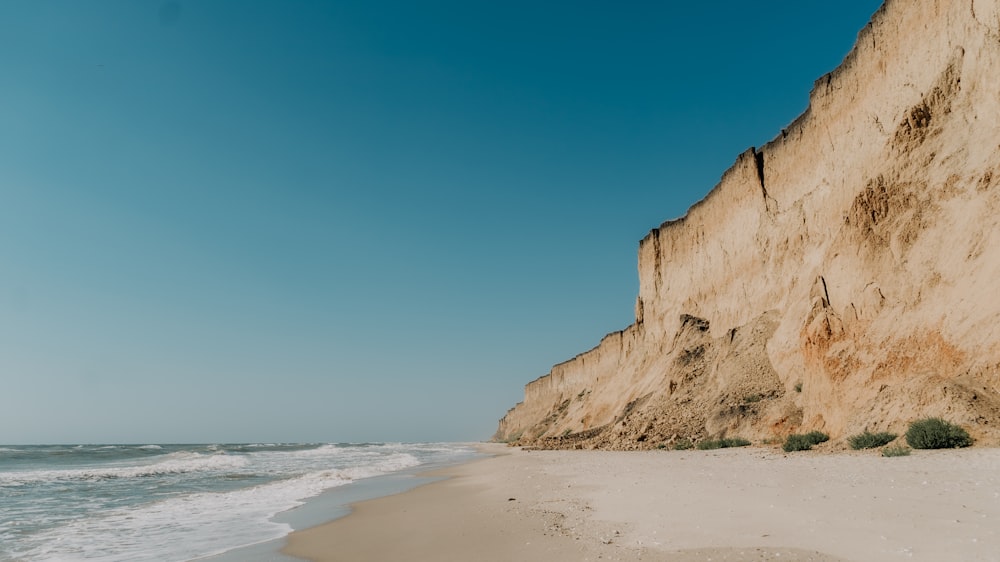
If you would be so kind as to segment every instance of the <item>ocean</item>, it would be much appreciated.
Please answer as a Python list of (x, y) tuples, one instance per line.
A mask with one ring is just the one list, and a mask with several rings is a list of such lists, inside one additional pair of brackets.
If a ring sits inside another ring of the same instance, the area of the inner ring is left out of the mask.
[(477, 455), (471, 445), (446, 443), (420, 444), (284, 444), (280, 443), (191, 445), (84, 445), (0, 446), (0, 561), (187, 561), (285, 537), (293, 528), (278, 516), (332, 490), (360, 480), (460, 462)]

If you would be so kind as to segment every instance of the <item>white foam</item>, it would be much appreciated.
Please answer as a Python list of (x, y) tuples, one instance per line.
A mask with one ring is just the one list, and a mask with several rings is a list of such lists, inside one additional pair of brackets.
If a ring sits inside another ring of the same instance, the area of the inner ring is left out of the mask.
[(280, 454), (287, 454), (302, 457), (333, 456), (354, 452), (349, 449), (328, 444), (325, 444), (313, 449), (306, 449), (288, 452), (277, 452)]
[(151, 450), (160, 450), (163, 448), (159, 445), (151, 444), (147, 445), (145, 445), (137, 447), (138, 449)]
[(187, 452), (179, 452), (166, 455), (156, 462), (148, 464), (55, 470), (0, 472), (0, 486), (17, 486), (33, 483), (72, 480), (95, 480), (117, 478), (131, 478), (185, 473), (190, 472), (214, 470), (233, 470), (247, 465), (247, 458), (240, 456), (219, 454), (209, 455)]
[(367, 478), (387, 473), (406, 469), (420, 464), (420, 461), (413, 455), (406, 453), (397, 453), (385, 457), (375, 464), (358, 466), (345, 469), (342, 472), (353, 480)]
[(372, 466), (312, 472), (299, 477), (227, 493), (198, 493), (169, 499), (133, 509), (117, 510), (103, 517), (81, 520), (46, 532), (35, 537), (35, 547), (17, 554), (31, 560), (72, 562), (80, 559), (105, 562), (159, 560), (184, 560), (223, 552), (233, 548), (282, 537), (291, 531), (290, 526), (270, 521), (274, 515), (302, 504), (305, 499), (315, 496), (328, 489), (362, 478), (415, 466), (420, 462), (410, 454), (391, 454)]
[(289, 526), (269, 521), (274, 514), (301, 505), (303, 499), (319, 494), (325, 489), (350, 482), (334, 471), (325, 471), (283, 481), (227, 493), (198, 493), (172, 498), (137, 508), (116, 510), (102, 517), (80, 520), (64, 526), (49, 530), (34, 537), (35, 547), (16, 554), (29, 560), (54, 561), (96, 560), (101, 562), (160, 560), (185, 560), (227, 550), (239, 546), (282, 537), (290, 531)]
[[(164, 497), (158, 501), (108, 510), (98, 504), (45, 525), (43, 514), (32, 509), (32, 519), (39, 531), (22, 536), (3, 553), (16, 559), (71, 562), (84, 560), (101, 562), (167, 560), (189, 560), (284, 536), (291, 530), (288, 526), (271, 521), (276, 514), (293, 508), (326, 490), (356, 480), (414, 467), (431, 458), (464, 454), (469, 451), (446, 446), (382, 445), (347, 446), (341, 445), (322, 445), (311, 449), (291, 451), (257, 451), (239, 454), (203, 454), (187, 451), (152, 458), (143, 463), (134, 459), (97, 467), (27, 472), (0, 472), (0, 486), (46, 481), (85, 482), (99, 487), (101, 479), (169, 475), (213, 470), (221, 476), (233, 473), (280, 478), (266, 484), (230, 491), (204, 491)], [(198, 473), (199, 486), (207, 482)], [(137, 480), (135, 485), (147, 488), (147, 484)]]

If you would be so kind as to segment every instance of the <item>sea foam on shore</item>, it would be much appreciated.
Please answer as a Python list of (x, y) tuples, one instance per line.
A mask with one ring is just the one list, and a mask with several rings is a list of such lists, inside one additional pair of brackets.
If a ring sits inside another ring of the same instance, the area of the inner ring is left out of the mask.
[(0, 560), (97, 560), (102, 561), (187, 560), (285, 536), (292, 527), (272, 520), (275, 515), (300, 505), (307, 499), (333, 488), (361, 479), (416, 467), (457, 461), (474, 455), (471, 447), (455, 444), (217, 444), (213, 445), (129, 445), (7, 446), (0, 449)]

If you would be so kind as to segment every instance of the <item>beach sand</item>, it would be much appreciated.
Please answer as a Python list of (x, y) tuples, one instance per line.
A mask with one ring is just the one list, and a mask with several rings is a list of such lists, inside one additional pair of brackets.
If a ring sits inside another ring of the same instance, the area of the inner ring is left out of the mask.
[(957, 561), (1000, 560), (1000, 449), (916, 451), (909, 457), (882, 458), (878, 451), (786, 454), (777, 449), (751, 448), (698, 451), (609, 452), (601, 451), (524, 451), (496, 445), (485, 449), (496, 456), (439, 471), (449, 478), (397, 495), (356, 504), (351, 515), (324, 525), (291, 534), (283, 553), (313, 561), (573, 561), (596, 560), (696, 561), (799, 560), (898, 560)]

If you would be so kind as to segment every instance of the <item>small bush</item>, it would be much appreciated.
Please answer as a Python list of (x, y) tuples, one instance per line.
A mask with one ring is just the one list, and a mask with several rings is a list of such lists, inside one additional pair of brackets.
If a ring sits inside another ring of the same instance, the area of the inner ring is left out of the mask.
[(802, 451), (812, 449), (813, 443), (805, 435), (797, 434), (790, 434), (787, 438), (782, 447), (785, 452)]
[(961, 427), (939, 418), (927, 418), (911, 423), (905, 435), (907, 443), (915, 449), (934, 449), (967, 447), (972, 445), (972, 440), (968, 433)]
[(868, 449), (880, 447), (888, 444), (897, 438), (896, 434), (886, 432), (874, 433), (866, 432), (851, 436), (847, 439), (851, 448), (856, 450), (863, 449)]
[(827, 434), (817, 431), (813, 431), (806, 434), (793, 434), (789, 435), (782, 447), (784, 451), (788, 452), (810, 450), (812, 446), (830, 440)]
[(724, 438), (717, 440), (708, 440), (702, 441), (697, 444), (697, 448), (700, 450), (710, 450), (724, 448), (751, 446), (751, 441), (741, 438)]
[(823, 432), (817, 431), (813, 431), (806, 434), (805, 435), (812, 443), (814, 445), (825, 442), (829, 440), (829, 436)]
[(911, 448), (901, 445), (886, 447), (882, 450), (882, 457), (889, 457), (908, 456), (911, 452)]
[(801, 382), (799, 382), (795, 384), (794, 389), (795, 391), (800, 393), (802, 391), (803, 383)]
[(695, 446), (690, 439), (686, 438), (680, 438), (674, 445), (674, 450), (687, 450), (691, 449)]
[(764, 399), (764, 396), (761, 394), (751, 394), (743, 398), (743, 403), (755, 403), (760, 401)]

